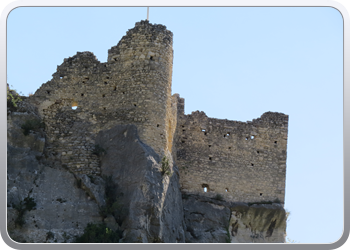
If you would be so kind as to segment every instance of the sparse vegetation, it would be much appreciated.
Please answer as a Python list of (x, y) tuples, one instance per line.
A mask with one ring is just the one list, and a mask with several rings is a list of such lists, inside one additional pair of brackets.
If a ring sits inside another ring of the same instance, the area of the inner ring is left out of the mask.
[(17, 107), (18, 102), (22, 101), (21, 97), (20, 96), (15, 90), (11, 90), (7, 84), (7, 107), (10, 108), (11, 111), (15, 111)]
[(165, 155), (162, 159), (161, 164), (161, 171), (162, 175), (166, 174), (167, 175), (170, 177), (172, 174), (171, 169), (170, 171), (169, 161)]
[(95, 224), (89, 223), (85, 229), (84, 230), (84, 234), (80, 236), (76, 237), (74, 243), (119, 243), (119, 241), (122, 235), (122, 232), (118, 230), (116, 231), (113, 230), (108, 228), (104, 223), (100, 224)]
[(34, 210), (36, 206), (36, 204), (33, 198), (29, 197), (26, 197), (24, 200), (19, 202), (18, 204), (12, 203), (12, 207), (17, 210), (18, 214), (17, 218), (15, 220), (15, 225), (20, 227), (20, 228), (25, 224), (24, 215), (25, 212), (28, 211)]
[(183, 193), (182, 195), (182, 199), (186, 199), (187, 200), (190, 196), (187, 194)]
[(231, 243), (231, 236), (229, 231), (229, 227), (224, 228), (226, 229), (226, 238), (225, 239), (226, 243)]
[(101, 217), (106, 218), (110, 213), (115, 218), (117, 223), (121, 224), (127, 214), (127, 210), (126, 209), (117, 198), (117, 186), (114, 182), (112, 176), (102, 176), (105, 181), (105, 195), (106, 205), (102, 206), (99, 207), (99, 212)]
[(98, 156), (101, 156), (106, 154), (106, 150), (99, 145), (97, 143), (94, 147), (94, 148), (92, 153)]
[(30, 131), (36, 131), (41, 128), (44, 128), (45, 126), (43, 122), (39, 119), (31, 119), (29, 120), (25, 120), (27, 121), (23, 124), (22, 124), (21, 128), (24, 130), (23, 133), (25, 136), (29, 135)]
[(218, 194), (213, 198), (220, 201), (223, 201), (224, 199), (222, 195)]
[(53, 232), (49, 231), (46, 236), (46, 241), (50, 240), (48, 239), (53, 239), (54, 237), (54, 236)]
[(164, 243), (164, 241), (159, 237), (155, 238), (154, 238), (151, 243)]
[(267, 201), (253, 202), (248, 202), (248, 206), (254, 205), (255, 204), (259, 205), (260, 204), (271, 204), (276, 203), (280, 203), (282, 202), (278, 199), (273, 200), (275, 201)]

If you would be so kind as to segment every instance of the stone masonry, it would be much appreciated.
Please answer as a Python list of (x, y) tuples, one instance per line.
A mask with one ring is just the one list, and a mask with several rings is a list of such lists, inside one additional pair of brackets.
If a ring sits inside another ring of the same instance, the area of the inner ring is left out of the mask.
[(97, 175), (101, 174), (99, 158), (94, 152), (96, 145), (95, 139), (99, 131), (109, 129), (118, 124), (136, 124), (141, 141), (151, 146), (159, 156), (172, 157), (179, 168), (181, 189), (185, 193), (199, 194), (211, 197), (220, 194), (225, 200), (248, 202), (279, 199), (283, 204), (285, 191), (286, 155), (288, 124), (288, 116), (281, 113), (268, 112), (250, 122), (241, 122), (209, 118), (202, 112), (196, 111), (189, 115), (184, 115), (184, 99), (177, 94), (171, 95), (171, 87), (173, 56), (172, 42), (173, 34), (162, 25), (153, 25), (146, 21), (140, 21), (122, 38), (119, 43), (108, 51), (108, 59), (106, 63), (100, 63), (91, 52), (79, 52), (74, 56), (64, 60), (58, 67), (51, 80), (41, 86), (28, 101), (36, 106), (46, 126), (47, 141), (50, 149), (72, 172)]

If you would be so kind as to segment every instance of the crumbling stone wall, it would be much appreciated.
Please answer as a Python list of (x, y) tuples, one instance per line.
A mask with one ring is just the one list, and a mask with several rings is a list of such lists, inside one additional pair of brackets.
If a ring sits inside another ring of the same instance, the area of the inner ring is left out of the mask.
[[(53, 74), (53, 79), (42, 85), (30, 99), (32, 103), (35, 103), (47, 126), (49, 140), (54, 144), (53, 149), (72, 170), (81, 173), (98, 173), (96, 157), (91, 153), (94, 146), (94, 134), (101, 130), (110, 128), (117, 124), (133, 124), (137, 125), (140, 138), (154, 149), (160, 155), (171, 152), (173, 135), (176, 124), (176, 112), (172, 110), (171, 93), (171, 85), (173, 54), (172, 43), (172, 33), (162, 25), (153, 25), (146, 21), (141, 21), (122, 38), (118, 44), (109, 50), (107, 63), (100, 63), (91, 52), (79, 52), (74, 56), (64, 60), (62, 64), (57, 67), (57, 72)], [(76, 110), (71, 110), (72, 106), (77, 106)]]
[(178, 119), (176, 145), (177, 151), (177, 157), (176, 161), (180, 171), (182, 192), (204, 195), (214, 197), (219, 193), (225, 200), (246, 202), (267, 201), (273, 201), (277, 199), (284, 203), (285, 188), (286, 160), (288, 121), (288, 116), (281, 113), (265, 112), (261, 117), (248, 122), (242, 122), (209, 118), (202, 112), (193, 112), (189, 115), (184, 115), (184, 99), (178, 98)]

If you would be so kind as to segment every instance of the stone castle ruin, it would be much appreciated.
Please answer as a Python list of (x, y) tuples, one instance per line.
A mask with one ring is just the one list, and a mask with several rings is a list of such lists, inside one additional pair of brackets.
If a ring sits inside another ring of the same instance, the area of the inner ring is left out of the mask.
[(96, 148), (96, 136), (100, 131), (110, 129), (116, 125), (134, 124), (137, 128), (140, 139), (155, 150), (161, 157), (165, 156), (179, 168), (180, 184), (183, 193), (196, 194), (212, 197), (219, 194), (227, 201), (256, 202), (265, 200), (284, 202), (285, 187), (288, 122), (288, 116), (281, 113), (266, 112), (259, 118), (246, 122), (216, 119), (207, 117), (205, 113), (196, 111), (188, 115), (184, 115), (184, 99), (177, 94), (171, 95), (173, 52), (173, 34), (162, 25), (153, 25), (146, 21), (141, 21), (122, 38), (119, 43), (108, 51), (108, 60), (104, 63), (99, 62), (91, 52), (79, 52), (74, 56), (64, 60), (58, 67), (51, 80), (41, 86), (28, 101), (36, 106), (46, 126), (46, 132), (49, 148), (72, 172), (80, 174), (101, 175), (99, 158), (94, 152)]

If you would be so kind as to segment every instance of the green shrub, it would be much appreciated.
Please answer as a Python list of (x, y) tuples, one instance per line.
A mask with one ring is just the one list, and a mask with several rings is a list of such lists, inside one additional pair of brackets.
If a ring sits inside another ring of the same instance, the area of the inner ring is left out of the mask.
[(30, 131), (35, 131), (41, 128), (43, 128), (45, 127), (43, 121), (42, 123), (40, 119), (29, 119), (31, 120), (26, 120), (26, 122), (20, 126), (24, 130), (23, 133), (25, 136), (29, 135)]
[(7, 85), (7, 107), (9, 107), (12, 111), (16, 110), (18, 102), (22, 101), (22, 100), (19, 94), (14, 90), (10, 90), (10, 89)]
[(116, 231), (113, 230), (108, 228), (105, 223), (99, 224), (95, 224), (89, 223), (85, 229), (83, 235), (76, 237), (74, 243), (119, 243), (119, 241), (122, 236), (122, 232), (118, 230)]
[(171, 169), (170, 171), (169, 161), (166, 157), (165, 155), (162, 159), (161, 164), (161, 171), (162, 175), (166, 174), (167, 175), (170, 177), (172, 174)]

